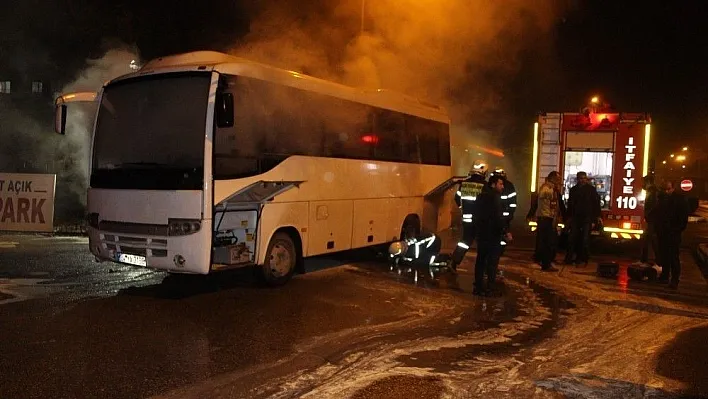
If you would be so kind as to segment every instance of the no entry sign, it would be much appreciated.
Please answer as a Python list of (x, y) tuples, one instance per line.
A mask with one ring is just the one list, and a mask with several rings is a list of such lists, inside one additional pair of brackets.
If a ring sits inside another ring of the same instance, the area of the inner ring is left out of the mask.
[(693, 187), (693, 183), (691, 180), (685, 179), (687, 180), (683, 180), (680, 182), (680, 186), (681, 190), (686, 191), (690, 191)]

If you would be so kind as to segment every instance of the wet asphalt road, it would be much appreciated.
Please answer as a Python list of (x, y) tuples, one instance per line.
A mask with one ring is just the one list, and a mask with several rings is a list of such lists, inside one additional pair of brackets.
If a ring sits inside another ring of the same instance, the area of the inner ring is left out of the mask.
[[(475, 397), (453, 389), (447, 376), (460, 376), (460, 381), (474, 381), (484, 369), (491, 373), (539, 358), (525, 352), (556, 335), (581, 300), (547, 290), (519, 273), (507, 273), (503, 297), (483, 300), (470, 296), (472, 264), (463, 264), (459, 276), (414, 283), (411, 276), (393, 274), (369, 251), (310, 261), (307, 273), (278, 289), (261, 288), (248, 270), (202, 278), (185, 279), (138, 268), (93, 262), (84, 238), (0, 235), (0, 398), (81, 397), (341, 397), (341, 391), (354, 398)], [(695, 386), (693, 392), (706, 392), (703, 360), (690, 355), (702, 350), (704, 326), (696, 326), (670, 342), (660, 356), (663, 360), (657, 374)], [(578, 387), (562, 377), (540, 381), (536, 386), (547, 384), (552, 396)], [(504, 263), (530, 256), (528, 237), (520, 236)], [(686, 295), (689, 306), (706, 307), (705, 297), (691, 291)], [(705, 225), (692, 227), (689, 242), (707, 231)], [(605, 248), (614, 260), (627, 249)], [(610, 282), (608, 293), (623, 290)], [(536, 385), (519, 390), (532, 395)], [(661, 288), (651, 288), (651, 296)]]
[[(466, 271), (451, 280), (413, 284), (411, 275), (390, 274), (371, 252), (350, 254), (334, 259), (316, 259), (307, 265), (314, 272), (299, 276), (283, 288), (271, 289), (259, 286), (249, 271), (187, 279), (127, 266), (94, 263), (87, 251), (85, 237), (0, 236), (0, 289), (5, 299), (0, 308), (0, 374), (0, 398), (47, 397), (144, 397), (164, 393), (223, 374), (243, 374), (229, 379), (229, 397), (268, 397), (279, 388), (267, 385), (270, 378), (325, 364), (355, 347), (377, 347), (388, 340), (396, 341), (484, 328), (518, 316), (514, 288), (494, 311), (468, 295), (472, 280)], [(436, 398), (440, 392), (434, 381), (405, 385), (419, 394), (428, 391)], [(363, 391), (358, 397), (379, 397), (380, 382)], [(350, 262), (349, 256), (356, 256), (357, 266), (332, 267)], [(202, 396), (183, 391), (176, 396)], [(407, 391), (395, 388), (399, 395)]]

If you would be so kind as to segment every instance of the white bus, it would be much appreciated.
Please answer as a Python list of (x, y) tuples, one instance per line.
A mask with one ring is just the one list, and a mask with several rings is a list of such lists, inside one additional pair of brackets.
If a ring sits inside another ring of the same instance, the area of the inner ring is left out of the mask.
[(67, 102), (93, 99), (99, 105), (94, 126), (87, 206), (90, 249), (98, 261), (112, 261), (180, 273), (203, 274), (222, 269), (258, 265), (265, 281), (276, 286), (289, 280), (295, 271), (302, 271), (304, 257), (386, 243), (447, 222), (437, 208), (448, 200), (433, 199), (451, 179), (448, 115), (440, 108), (382, 90), (369, 91), (356, 89), (216, 52), (196, 52), (154, 59), (138, 71), (107, 82), (99, 92), (66, 94), (57, 99), (56, 131), (64, 135)]

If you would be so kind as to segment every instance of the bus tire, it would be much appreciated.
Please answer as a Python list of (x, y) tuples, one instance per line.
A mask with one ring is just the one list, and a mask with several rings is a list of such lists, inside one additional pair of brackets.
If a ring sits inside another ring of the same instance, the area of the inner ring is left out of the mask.
[(264, 283), (270, 286), (281, 286), (288, 282), (292, 277), (295, 271), (297, 264), (297, 251), (294, 243), (292, 239), (287, 233), (282, 232), (278, 232), (273, 235), (268, 245), (264, 263), (261, 267), (260, 271), (261, 277)]
[(420, 235), (420, 229), (421, 231), (419, 219), (416, 215), (408, 215), (404, 221), (401, 231), (400, 239), (403, 240), (416, 237)]

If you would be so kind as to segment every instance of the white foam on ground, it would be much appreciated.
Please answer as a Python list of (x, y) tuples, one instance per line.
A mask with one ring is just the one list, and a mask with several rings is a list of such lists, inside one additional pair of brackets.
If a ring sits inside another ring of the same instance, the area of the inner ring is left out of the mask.
[(516, 385), (520, 384), (518, 368), (524, 363), (514, 359), (501, 362), (497, 359), (478, 358), (468, 361), (458, 363), (459, 369), (452, 371), (440, 371), (430, 368), (418, 368), (405, 365), (401, 358), (413, 356), (422, 352), (437, 351), (475, 346), (484, 346), (509, 342), (514, 336), (539, 327), (545, 321), (549, 319), (550, 311), (543, 307), (538, 297), (529, 288), (518, 285), (523, 291), (518, 303), (525, 308), (526, 314), (516, 318), (516, 322), (501, 323), (498, 327), (480, 331), (472, 331), (451, 337), (441, 336), (409, 340), (391, 344), (384, 344), (374, 350), (353, 353), (335, 364), (329, 363), (312, 370), (304, 370), (292, 375), (282, 377), (260, 390), (261, 392), (274, 388), (278, 392), (270, 397), (277, 398), (289, 398), (293, 397), (312, 398), (348, 397), (360, 390), (378, 381), (399, 376), (432, 377), (443, 382), (448, 391), (443, 396), (456, 397), (458, 393), (465, 392), (469, 393), (474, 378), (493, 372), (503, 371), (507, 376), (508, 384), (500, 383), (474, 388), (478, 392), (506, 392)]

